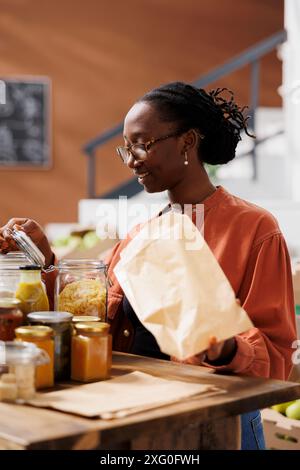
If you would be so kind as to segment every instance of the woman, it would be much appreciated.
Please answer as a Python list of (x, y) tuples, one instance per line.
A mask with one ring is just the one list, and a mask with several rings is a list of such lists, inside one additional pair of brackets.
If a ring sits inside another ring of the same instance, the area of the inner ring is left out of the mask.
[[(124, 123), (124, 147), (118, 147), (117, 151), (122, 160), (134, 173), (147, 192), (168, 191), (170, 204), (165, 210), (171, 210), (173, 204), (195, 204), (200, 203), (204, 205), (204, 237), (230, 282), (239, 300), (254, 324), (252, 329), (218, 344), (212, 343), (206, 354), (200, 354), (183, 361), (190, 364), (205, 365), (219, 370), (248, 375), (287, 379), (291, 366), (292, 343), (296, 337), (295, 321), (290, 263), (287, 247), (275, 219), (267, 211), (231, 195), (223, 187), (214, 187), (205, 170), (204, 163), (213, 165), (226, 164), (234, 158), (241, 131), (247, 130), (242, 111), (235, 103), (232, 96), (227, 100), (222, 97), (222, 90), (218, 89), (208, 93), (185, 83), (175, 82), (150, 91), (129, 110)], [(111, 323), (115, 349), (162, 358), (171, 359), (160, 351), (155, 339), (140, 323), (125, 296), (112, 270), (119, 260), (120, 253), (136, 233), (136, 228), (128, 237), (117, 244), (107, 261), (109, 265), (109, 275), (112, 282), (109, 292), (109, 319)], [(13, 219), (0, 230), (0, 248), (3, 253), (15, 247), (6, 229), (19, 224), (44, 253), (48, 265), (54, 261), (48, 241), (36, 222), (26, 219)], [(260, 414), (256, 411), (242, 416), (242, 449), (264, 448), (264, 442)], [(47, 280), (49, 291), (52, 280), (50, 273)]]

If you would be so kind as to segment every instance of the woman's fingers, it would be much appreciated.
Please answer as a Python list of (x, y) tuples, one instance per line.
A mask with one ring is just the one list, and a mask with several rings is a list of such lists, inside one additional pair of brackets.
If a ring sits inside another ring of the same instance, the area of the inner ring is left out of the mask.
[(193, 365), (201, 365), (204, 359), (205, 355), (205, 352), (192, 356), (183, 360), (179, 360), (179, 359), (173, 356), (171, 356), (171, 360), (178, 363)]
[(6, 239), (10, 240), (12, 239), (11, 234), (11, 230), (17, 225), (21, 226), (29, 219), (21, 218), (13, 218), (9, 220), (6, 225), (1, 228), (1, 232), (3, 237)]
[(209, 361), (213, 361), (218, 359), (221, 353), (224, 346), (224, 341), (218, 342), (216, 337), (214, 336), (212, 336), (209, 341), (209, 347), (206, 352), (206, 355)]
[(0, 250), (2, 253), (6, 253), (10, 251), (16, 251), (19, 249), (18, 248), (16, 244), (11, 235), (11, 231), (15, 228), (21, 228), (25, 225), (24, 224), (29, 220), (25, 218), (12, 218), (2, 227), (0, 229)]
[(186, 364), (195, 365), (201, 365), (203, 362), (205, 358), (205, 352), (198, 354), (190, 357), (186, 359), (183, 361), (182, 362)]

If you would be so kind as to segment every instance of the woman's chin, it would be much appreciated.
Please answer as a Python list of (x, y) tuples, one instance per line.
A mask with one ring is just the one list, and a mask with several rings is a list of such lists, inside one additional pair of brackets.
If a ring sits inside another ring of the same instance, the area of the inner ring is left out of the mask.
[(165, 190), (157, 186), (149, 184), (143, 184), (144, 190), (148, 193), (156, 193), (164, 191)]

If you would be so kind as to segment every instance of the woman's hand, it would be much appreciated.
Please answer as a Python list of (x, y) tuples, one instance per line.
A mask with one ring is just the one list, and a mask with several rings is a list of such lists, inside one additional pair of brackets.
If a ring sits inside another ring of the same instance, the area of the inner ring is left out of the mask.
[(0, 228), (0, 253), (7, 253), (11, 251), (18, 251), (18, 247), (10, 235), (10, 230), (14, 229), (18, 230), (22, 230), (31, 238), (34, 243), (40, 250), (44, 254), (45, 258), (45, 263), (46, 267), (52, 263), (53, 259), (53, 254), (50, 245), (46, 236), (41, 226), (35, 221), (31, 219), (23, 218), (13, 218), (8, 221), (7, 224)]
[[(204, 362), (213, 365), (217, 366), (226, 365), (230, 363), (236, 354), (237, 344), (235, 337), (230, 338), (224, 341), (218, 342), (216, 337), (212, 336), (209, 340), (209, 346), (207, 350), (200, 353), (196, 355), (190, 357), (182, 361), (174, 357), (171, 358), (173, 361), (188, 364), (196, 365), (200, 365)], [(237, 305), (241, 306), (240, 300), (235, 298)]]
[(197, 365), (201, 365), (203, 362), (208, 363), (212, 363), (212, 365), (225, 365), (229, 363), (233, 358), (236, 351), (236, 341), (234, 337), (224, 341), (218, 342), (217, 341), (216, 337), (212, 336), (209, 341), (209, 348), (205, 351), (199, 354), (190, 357), (182, 361), (177, 361), (175, 358), (175, 361), (187, 364)]

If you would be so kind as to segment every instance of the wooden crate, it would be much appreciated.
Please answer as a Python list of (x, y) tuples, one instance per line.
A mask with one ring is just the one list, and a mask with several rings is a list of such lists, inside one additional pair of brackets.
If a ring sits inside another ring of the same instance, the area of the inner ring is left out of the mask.
[(289, 419), (275, 410), (270, 409), (266, 409), (262, 411), (263, 424), (267, 450), (268, 449), (283, 450), (300, 450), (300, 420)]

